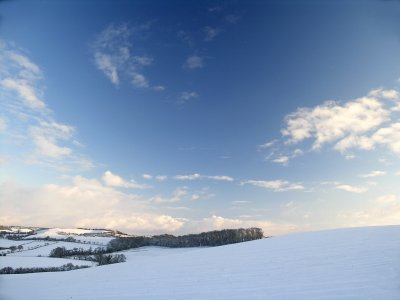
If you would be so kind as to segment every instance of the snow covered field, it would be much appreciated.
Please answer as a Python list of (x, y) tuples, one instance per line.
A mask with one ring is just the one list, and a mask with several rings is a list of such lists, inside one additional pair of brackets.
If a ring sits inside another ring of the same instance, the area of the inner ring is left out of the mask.
[(22, 267), (26, 268), (43, 267), (59, 267), (65, 264), (72, 263), (72, 264), (82, 266), (80, 265), (92, 266), (97, 265), (93, 262), (81, 260), (67, 259), (60, 258), (38, 257), (34, 257), (12, 256), (6, 256), (4, 257), (0, 257), (0, 268), (10, 266), (14, 268)]
[(169, 249), (157, 248), (138, 251), (128, 251), (128, 262), (67, 272), (8, 275), (0, 275), (0, 299), (14, 300), (25, 299), (200, 299), (370, 299), (382, 300), (400, 299), (400, 226), (386, 226), (303, 233), (213, 248), (183, 249)]
[(25, 237), (24, 239), (31, 239), (32, 237), (37, 238), (44, 238), (48, 237), (54, 239), (65, 239), (69, 237), (73, 238), (77, 241), (82, 243), (87, 242), (85, 243), (90, 243), (94, 245), (98, 245), (105, 246), (110, 241), (115, 238), (112, 236), (108, 236), (111, 234), (110, 231), (104, 230), (99, 230), (77, 229), (70, 229), (52, 228), (50, 229), (46, 229), (37, 231), (35, 235)]

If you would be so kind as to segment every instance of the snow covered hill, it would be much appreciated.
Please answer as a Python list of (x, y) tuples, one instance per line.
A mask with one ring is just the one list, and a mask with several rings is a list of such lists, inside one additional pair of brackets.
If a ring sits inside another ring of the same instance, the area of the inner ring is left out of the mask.
[(296, 234), (213, 248), (179, 249), (171, 251), (159, 248), (151, 249), (156, 255), (144, 255), (140, 250), (129, 251), (128, 262), (67, 272), (8, 275), (0, 275), (0, 299), (5, 300), (34, 299), (208, 299), (374, 299), (400, 299), (400, 226), (356, 228)]

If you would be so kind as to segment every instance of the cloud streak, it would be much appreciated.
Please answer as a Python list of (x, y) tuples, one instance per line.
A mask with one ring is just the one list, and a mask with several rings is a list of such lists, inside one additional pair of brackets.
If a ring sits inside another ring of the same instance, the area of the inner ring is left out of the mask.
[(195, 174), (182, 175), (178, 175), (174, 176), (174, 179), (179, 180), (185, 180), (189, 181), (205, 179), (211, 180), (222, 181), (233, 182), (235, 179), (232, 177), (224, 175), (217, 175), (211, 176), (205, 175), (201, 175), (197, 173), (193, 173)]
[(354, 186), (345, 184), (340, 184), (336, 186), (336, 189), (346, 191), (346, 192), (357, 193), (357, 194), (367, 192), (368, 190), (367, 188), (363, 187)]
[(297, 190), (303, 190), (305, 189), (303, 185), (299, 183), (291, 183), (285, 180), (272, 180), (268, 181), (260, 180), (246, 180), (248, 181), (243, 181), (242, 180), (241, 185), (250, 185), (261, 188), (269, 190), (275, 192), (283, 192)]

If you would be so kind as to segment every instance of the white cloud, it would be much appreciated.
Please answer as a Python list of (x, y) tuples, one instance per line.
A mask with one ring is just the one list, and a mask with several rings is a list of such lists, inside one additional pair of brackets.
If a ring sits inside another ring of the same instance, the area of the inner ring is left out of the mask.
[(386, 172), (384, 171), (375, 170), (377, 171), (372, 171), (369, 173), (361, 175), (361, 177), (366, 178), (377, 177), (386, 175)]
[(192, 55), (187, 58), (185, 63), (184, 66), (185, 67), (191, 69), (195, 69), (204, 67), (203, 66), (203, 61), (202, 57), (201, 57), (197, 55)]
[(377, 89), (370, 91), (368, 95), (370, 96), (382, 98), (393, 100), (395, 100), (399, 98), (399, 92), (393, 89), (387, 90), (380, 88), (381, 89)]
[[(149, 81), (140, 70), (145, 67), (150, 66), (153, 62), (153, 58), (147, 55), (134, 55), (133, 53), (132, 38), (133, 34), (148, 29), (148, 26), (144, 26), (133, 27), (126, 24), (118, 24), (120, 25), (111, 24), (98, 34), (92, 45), (93, 56), (96, 67), (105, 74), (108, 79), (115, 85), (119, 85), (121, 81), (121, 77), (126, 77), (130, 78), (132, 85), (138, 88), (146, 88), (150, 87)], [(154, 86), (153, 90), (162, 90), (165, 88), (161, 86)]]
[(269, 181), (257, 180), (247, 180), (249, 181), (245, 181), (241, 182), (241, 185), (249, 184), (258, 187), (267, 189), (276, 192), (283, 192), (293, 190), (303, 190), (304, 186), (302, 184), (296, 183), (291, 183), (287, 181), (283, 180), (273, 180)]
[(124, 179), (118, 175), (114, 174), (110, 171), (106, 171), (103, 175), (102, 179), (104, 183), (108, 186), (112, 187), (127, 188), (135, 188), (139, 189), (148, 188), (148, 186), (146, 185), (139, 184), (132, 180), (128, 181)]
[(209, 179), (220, 181), (226, 181), (230, 182), (234, 181), (234, 178), (230, 177), (231, 176), (227, 176), (221, 175), (223, 176), (207, 176), (208, 180)]
[(333, 101), (329, 101), (312, 109), (306, 108), (301, 108), (286, 117), (286, 128), (282, 130), (282, 134), (289, 138), (289, 142), (295, 143), (311, 137), (315, 139), (313, 146), (314, 149), (319, 149), (323, 144), (331, 142), (352, 134), (357, 134), (364, 133), (380, 125), (387, 120), (389, 113), (383, 106), (383, 104), (377, 99), (369, 97), (363, 97), (346, 103), (341, 105)]
[(390, 127), (381, 128), (374, 133), (371, 138), (372, 141), (376, 144), (386, 145), (386, 146), (396, 154), (400, 154), (400, 123), (394, 123), (389, 126)]
[(281, 156), (277, 158), (272, 160), (275, 164), (276, 163), (284, 165), (287, 165), (289, 161), (290, 158), (287, 156)]
[(203, 177), (200, 174), (196, 173), (188, 175), (178, 175), (174, 176), (175, 179), (180, 180), (193, 180), (200, 179)]
[(205, 26), (203, 30), (204, 30), (204, 36), (205, 34), (204, 41), (211, 41), (217, 36), (221, 33), (221, 29), (219, 28), (214, 28), (209, 26)]
[(153, 176), (149, 174), (143, 174), (142, 177), (147, 180), (149, 180), (153, 178)]
[(353, 193), (363, 193), (367, 191), (368, 189), (364, 187), (353, 186), (351, 185), (344, 184), (340, 184), (336, 186), (336, 189), (342, 190)]
[(400, 154), (400, 123), (391, 121), (399, 118), (393, 118), (393, 114), (397, 112), (396, 108), (399, 104), (399, 92), (395, 90), (376, 89), (371, 91), (368, 95), (342, 104), (334, 101), (328, 101), (312, 108), (301, 108), (285, 117), (285, 126), (281, 133), (286, 139), (286, 144), (295, 144), (303, 141), (309, 139), (313, 140), (312, 148), (315, 150), (321, 149), (325, 144), (333, 144), (333, 148), (347, 156), (353, 158), (352, 154), (346, 153), (351, 149), (372, 150), (379, 146), (384, 146), (396, 154)]

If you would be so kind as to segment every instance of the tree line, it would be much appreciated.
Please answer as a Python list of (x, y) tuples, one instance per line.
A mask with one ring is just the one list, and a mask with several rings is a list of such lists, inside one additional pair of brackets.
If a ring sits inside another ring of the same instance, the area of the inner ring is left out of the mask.
[(48, 272), (52, 272), (67, 271), (85, 268), (87, 268), (90, 266), (81, 265), (83, 266), (73, 265), (72, 263), (68, 263), (63, 265), (59, 267), (34, 267), (30, 268), (22, 267), (17, 268), (7, 267), (0, 269), (0, 274), (20, 274), (29, 273)]
[(93, 250), (92, 248), (87, 249), (79, 248), (74, 248), (69, 250), (64, 247), (57, 247), (52, 249), (49, 256), (51, 257), (62, 258), (74, 256), (80, 259), (96, 262), (100, 265), (112, 264), (117, 263), (126, 262), (126, 257), (122, 254), (106, 254), (111, 252), (110, 250), (99, 247)]
[(110, 241), (107, 246), (107, 251), (112, 252), (141, 247), (146, 246), (157, 246), (174, 248), (212, 246), (218, 246), (254, 240), (263, 238), (263, 231), (259, 228), (250, 228), (246, 229), (240, 228), (242, 229), (227, 229), (216, 231), (205, 232), (198, 234), (193, 234), (177, 236), (166, 234), (148, 237), (144, 236), (124, 237), (119, 237)]

